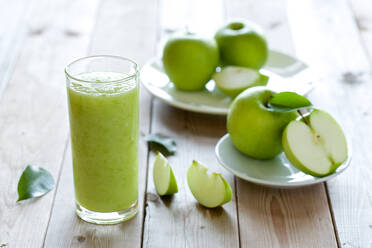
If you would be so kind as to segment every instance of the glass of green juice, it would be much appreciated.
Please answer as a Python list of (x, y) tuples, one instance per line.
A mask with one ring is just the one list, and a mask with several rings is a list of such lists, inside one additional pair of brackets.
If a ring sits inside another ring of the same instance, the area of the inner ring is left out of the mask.
[(97, 224), (115, 224), (126, 220), (134, 216), (138, 210), (138, 155), (139, 111), (138, 66), (132, 60), (116, 56), (108, 56), (92, 56), (79, 59), (68, 65), (65, 69), (67, 81), (67, 89), (70, 125), (74, 183), (77, 215), (85, 221)]

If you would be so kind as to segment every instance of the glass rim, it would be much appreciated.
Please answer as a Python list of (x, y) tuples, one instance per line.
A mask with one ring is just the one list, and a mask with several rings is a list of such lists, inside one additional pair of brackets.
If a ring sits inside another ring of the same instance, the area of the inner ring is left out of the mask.
[(100, 83), (118, 83), (129, 80), (134, 78), (138, 75), (139, 69), (137, 63), (132, 60), (128, 58), (114, 55), (91, 55), (93, 56), (88, 56), (82, 57), (73, 61), (70, 63), (65, 67), (64, 71), (67, 77), (80, 82), (93, 84), (97, 84), (97, 82), (92, 80), (87, 80), (81, 79), (71, 75), (68, 71), (69, 68), (74, 64), (81, 61), (86, 59), (97, 58), (111, 58), (129, 62), (133, 65), (134, 70), (135, 70), (133, 74), (129, 75), (128, 76), (121, 79), (114, 80), (110, 80), (102, 82)]

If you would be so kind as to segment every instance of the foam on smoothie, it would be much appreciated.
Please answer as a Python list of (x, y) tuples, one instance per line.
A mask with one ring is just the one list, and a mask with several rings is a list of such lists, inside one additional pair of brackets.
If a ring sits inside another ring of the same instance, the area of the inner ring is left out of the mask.
[(75, 76), (78, 79), (83, 81), (72, 81), (70, 87), (74, 90), (84, 94), (116, 94), (125, 92), (130, 90), (136, 87), (136, 82), (133, 78), (128, 80), (129, 75), (123, 73), (113, 72), (88, 72), (86, 73), (82, 73)]

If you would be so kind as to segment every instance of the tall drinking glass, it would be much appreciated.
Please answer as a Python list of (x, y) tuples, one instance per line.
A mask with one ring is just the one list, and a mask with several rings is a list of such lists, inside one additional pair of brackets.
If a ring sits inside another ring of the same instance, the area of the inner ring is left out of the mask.
[(73, 170), (77, 215), (85, 221), (98, 224), (112, 224), (124, 221), (134, 216), (137, 212), (138, 186), (138, 135), (139, 131), (138, 72), (138, 66), (131, 60), (115, 56), (92, 56), (79, 59), (68, 65), (65, 70), (66, 75), (72, 151), (73, 165)]

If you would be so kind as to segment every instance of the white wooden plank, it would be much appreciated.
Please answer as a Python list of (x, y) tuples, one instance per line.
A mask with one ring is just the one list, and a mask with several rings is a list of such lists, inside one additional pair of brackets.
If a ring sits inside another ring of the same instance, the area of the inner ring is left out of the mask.
[(187, 28), (189, 31), (208, 36), (213, 36), (215, 32), (223, 23), (225, 16), (224, 6), (222, 0), (213, 1), (209, 0), (200, 1), (196, 0), (183, 1), (162, 0), (160, 10), (161, 14), (160, 23), (162, 32), (170, 32), (179, 31)]
[(250, 20), (260, 25), (263, 29), (267, 38), (270, 49), (282, 51), (289, 54), (294, 55), (294, 45), (291, 36), (290, 28), (288, 25), (288, 19), (286, 13), (286, 1), (282, 0), (274, 1), (275, 0), (263, 1), (257, 1), (247, 0), (249, 1), (226, 0), (227, 19), (232, 19), (241, 18)]
[[(325, 190), (323, 184), (309, 187), (290, 190), (279, 190), (266, 188), (248, 183), (237, 178), (237, 194), (241, 247), (336, 247), (337, 245)], [(249, 19), (255, 22), (264, 28), (270, 48), (282, 51), (286, 53), (294, 55), (294, 44), (292, 38), (287, 16), (286, 4), (285, 0), (280, 1), (276, 0), (268, 1), (250, 1), (236, 0), (226, 2), (227, 8), (227, 15), (229, 19), (237, 17)]]
[[(11, 247), (38, 247), (42, 246), (50, 214), (55, 190), (40, 199), (17, 204), (17, 183), (23, 169), (29, 164), (42, 166), (50, 171), (57, 181), (68, 133), (65, 88), (65, 82), (63, 71), (64, 66), (70, 61), (85, 54), (88, 47), (91, 28), (93, 26), (96, 6), (95, 2), (80, 0), (75, 2), (57, 1), (38, 1), (36, 10), (28, 24), (31, 31), (26, 38), (13, 74), (7, 87), (1, 99), (0, 116), (1, 122), (0, 143), (0, 163), (2, 167), (2, 173), (0, 173), (0, 207), (1, 211), (0, 244), (6, 243)], [(79, 35), (71, 36), (68, 31), (73, 27)]]
[(28, 30), (27, 23), (30, 19), (35, 8), (35, 1), (14, 0), (8, 2), (2, 1), (0, 4), (1, 5), (0, 10), (0, 97), (6, 86), (12, 73), (19, 54), (24, 40), (25, 40)]
[[(152, 133), (160, 133), (174, 138), (177, 143), (177, 154), (169, 158), (179, 186), (179, 193), (171, 197), (160, 198), (156, 193), (152, 177), (152, 165), (155, 154), (151, 154), (149, 170), (146, 215), (143, 242), (143, 247), (157, 247), (161, 248), (172, 247), (239, 247), (239, 242), (235, 200), (218, 209), (206, 209), (198, 204), (189, 190), (186, 180), (186, 172), (191, 163), (195, 159), (200, 161), (213, 171), (221, 172), (234, 189), (234, 180), (232, 175), (221, 169), (214, 155), (214, 147), (218, 140), (225, 132), (225, 118), (209, 115), (202, 115), (179, 110), (155, 100), (153, 109), (152, 126)], [(162, 18), (161, 22), (163, 43), (169, 33), (187, 27), (190, 31), (212, 36), (215, 31), (223, 22), (224, 16), (222, 1), (176, 1), (164, 0), (161, 5)], [(159, 56), (162, 50), (158, 50)]]
[(372, 57), (372, 14), (371, 16), (372, 10), (372, 1), (360, 0), (350, 0), (349, 3), (353, 11), (356, 21), (358, 29), (359, 29), (363, 44), (367, 50), (369, 57), (370, 61)]
[(225, 171), (220, 167), (214, 154), (214, 147), (218, 140), (225, 132), (225, 117), (198, 114), (182, 111), (166, 105), (156, 100), (154, 104), (154, 110), (152, 132), (166, 135), (175, 139), (177, 143), (177, 154), (168, 158), (178, 183), (179, 192), (172, 197), (161, 197), (157, 196), (152, 177), (152, 165), (154, 158), (154, 154), (152, 154), (149, 167), (149, 174), (147, 200), (145, 228), (143, 244), (144, 247), (157, 247), (161, 248), (170, 247), (239, 247), (235, 199), (222, 207), (214, 209), (207, 209), (198, 204), (189, 190), (186, 179), (187, 170), (194, 159), (203, 163), (212, 171), (220, 172), (230, 184), (235, 192), (233, 176)]
[[(70, 152), (67, 152), (56, 198), (45, 244), (45, 247), (140, 247), (142, 235), (144, 193), (146, 186), (147, 162), (147, 145), (142, 137), (149, 132), (150, 124), (151, 98), (147, 92), (141, 89), (140, 104), (140, 131), (141, 133), (139, 161), (139, 212), (135, 218), (121, 224), (109, 226), (99, 226), (86, 223), (78, 219), (74, 212), (74, 193), (73, 189), (71, 157)], [(155, 51), (156, 38), (158, 21), (157, 2), (135, 1), (107, 0), (100, 5), (96, 26), (91, 45), (90, 54), (112, 54), (130, 58), (142, 65), (146, 59), (153, 55)]]
[(355, 20), (349, 5), (346, 1), (323, 1), (319, 0), (298, 2), (290, 0), (288, 4), (289, 18), (293, 36), (295, 41), (297, 54), (307, 62), (319, 72), (318, 85), (311, 95), (311, 99), (315, 105), (330, 112), (341, 124), (352, 144), (353, 150), (353, 156), (350, 168), (343, 174), (328, 183), (329, 195), (335, 222), (338, 231), (339, 245), (343, 247), (371, 247), (372, 243), (371, 234), (372, 204), (371, 182), (372, 170), (370, 164), (372, 157), (370, 151), (372, 140), (369, 134), (372, 123), (370, 112), (372, 106), (367, 93), (371, 90), (370, 84), (371, 78), (369, 61), (365, 50), (361, 43), (360, 36)]

